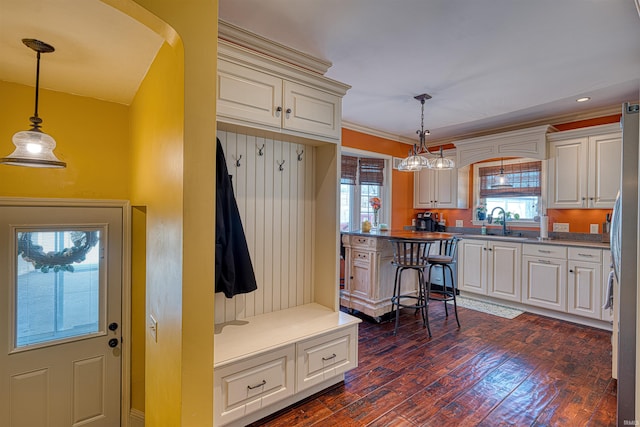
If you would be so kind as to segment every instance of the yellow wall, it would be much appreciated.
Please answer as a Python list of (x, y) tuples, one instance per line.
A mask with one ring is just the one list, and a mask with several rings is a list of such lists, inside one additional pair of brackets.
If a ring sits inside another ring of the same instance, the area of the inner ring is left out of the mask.
[(134, 146), (133, 201), (146, 207), (147, 273), (147, 311), (158, 315), (158, 343), (152, 342), (147, 333), (146, 363), (145, 426), (213, 426), (213, 379), (215, 220), (215, 121), (218, 0), (192, 0), (187, 3), (170, 0), (103, 0), (163, 35), (168, 43), (162, 49), (147, 76), (132, 106), (132, 142)]
[[(54, 137), (57, 142), (56, 155), (68, 164), (66, 169), (43, 169), (0, 165), (0, 196), (11, 197), (72, 198), (101, 199), (127, 199), (129, 195), (130, 166), (128, 151), (128, 108), (122, 105), (69, 94), (40, 89), (39, 115), (43, 120), (42, 130)], [(29, 117), (33, 114), (34, 102), (34, 87), (0, 81), (0, 158), (9, 155), (16, 147), (11, 143), (14, 132), (30, 129)]]
[[(151, 315), (158, 321), (157, 343), (146, 328), (145, 364), (146, 368), (145, 425), (180, 425), (181, 385), (182, 289), (182, 284), (183, 148), (183, 89), (182, 50), (180, 45), (173, 49), (166, 43), (160, 50), (140, 88), (131, 106), (132, 133), (131, 137), (133, 166), (132, 205), (144, 206), (146, 213), (146, 315), (144, 321)], [(135, 229), (133, 233), (133, 246), (143, 241), (142, 230)]]

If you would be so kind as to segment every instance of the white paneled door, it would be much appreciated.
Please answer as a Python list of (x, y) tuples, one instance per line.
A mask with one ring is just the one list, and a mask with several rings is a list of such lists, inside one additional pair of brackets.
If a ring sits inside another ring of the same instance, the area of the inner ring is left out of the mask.
[(3, 427), (66, 427), (71, 426), (106, 427), (120, 426), (121, 364), (121, 310), (123, 209), (118, 207), (82, 207), (1, 206), (0, 213), (0, 410)]

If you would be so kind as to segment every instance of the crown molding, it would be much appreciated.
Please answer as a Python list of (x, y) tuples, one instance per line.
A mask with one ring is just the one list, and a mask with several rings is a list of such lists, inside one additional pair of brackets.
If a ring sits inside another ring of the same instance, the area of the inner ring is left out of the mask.
[(277, 59), (286, 62), (291, 63), (313, 72), (324, 75), (333, 64), (329, 61), (321, 59), (291, 48), (284, 45), (268, 39), (227, 22), (223, 20), (218, 20), (218, 38)]
[[(615, 105), (592, 110), (552, 116), (542, 119), (525, 122), (473, 132), (445, 138), (435, 139), (431, 138), (426, 147), (431, 147), (454, 143), (459, 140), (475, 138), (491, 135), (493, 134), (520, 130), (543, 125), (551, 125), (551, 126), (585, 120), (597, 118), (621, 113), (621, 106)], [(357, 124), (343, 121), (343, 127), (356, 131), (411, 145), (418, 142), (402, 136), (389, 133)]]
[(390, 140), (408, 144), (413, 144), (417, 141), (412, 141), (404, 137), (379, 130), (364, 126), (351, 122), (346, 121), (342, 120), (342, 127), (354, 131)]

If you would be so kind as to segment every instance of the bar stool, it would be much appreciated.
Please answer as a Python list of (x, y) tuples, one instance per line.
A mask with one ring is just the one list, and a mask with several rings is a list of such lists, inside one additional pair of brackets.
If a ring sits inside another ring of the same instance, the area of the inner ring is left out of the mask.
[[(453, 272), (452, 266), (456, 261), (457, 248), (459, 239), (456, 237), (453, 238), (440, 241), (439, 253), (435, 254), (428, 254), (427, 259), (427, 263), (429, 264), (427, 290), (427, 300), (443, 301), (445, 305), (445, 313), (448, 318), (448, 301), (453, 301), (455, 316), (459, 328), (460, 324), (458, 317), (456, 298), (456, 281)], [(433, 290), (431, 280), (432, 267), (440, 266), (442, 270), (442, 290)], [(447, 286), (447, 272), (449, 273), (450, 281), (450, 287)]]
[[(393, 295), (391, 298), (392, 310), (395, 310), (395, 322), (394, 335), (396, 335), (398, 329), (400, 308), (411, 308), (421, 312), (423, 324), (427, 329), (430, 338), (431, 335), (428, 319), (428, 300), (426, 297), (426, 290), (424, 272), (428, 266), (427, 259), (431, 243), (432, 242), (400, 239), (390, 239), (393, 249), (393, 259), (392, 263), (396, 268)], [(402, 275), (405, 270), (415, 270), (418, 275), (418, 294), (402, 294)], [(407, 300), (416, 302), (415, 303), (405, 302)]]

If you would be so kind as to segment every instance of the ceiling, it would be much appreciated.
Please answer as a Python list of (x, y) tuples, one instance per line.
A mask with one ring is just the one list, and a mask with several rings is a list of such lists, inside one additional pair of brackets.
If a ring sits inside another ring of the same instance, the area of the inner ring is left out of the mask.
[[(353, 86), (343, 100), (343, 121), (349, 127), (375, 130), (407, 142), (417, 140), (415, 132), (420, 126), (420, 104), (413, 97), (426, 92), (433, 97), (425, 103), (425, 127), (432, 132), (428, 142), (547, 122), (556, 123), (618, 110), (621, 103), (640, 99), (640, 18), (633, 0), (386, 0), (219, 0), (219, 18), (275, 41), (333, 63), (326, 76)], [(42, 55), (40, 87), (129, 104), (161, 44), (161, 38), (137, 22), (97, 0), (0, 0), (0, 79), (34, 86), (35, 53), (21, 44), (21, 38), (37, 38), (55, 46), (56, 52)], [(590, 95), (591, 101), (578, 104), (576, 98)]]

